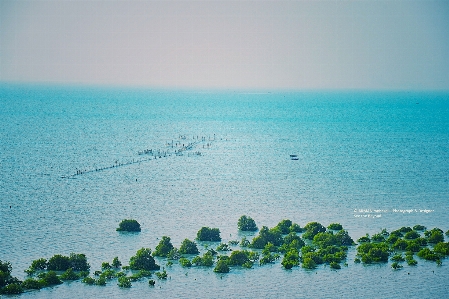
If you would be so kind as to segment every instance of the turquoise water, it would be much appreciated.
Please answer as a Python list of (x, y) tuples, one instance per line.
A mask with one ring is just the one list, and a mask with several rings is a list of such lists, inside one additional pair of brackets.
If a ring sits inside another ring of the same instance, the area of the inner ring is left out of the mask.
[[(243, 237), (237, 230), (237, 219), (244, 214), (250, 215), (258, 225), (274, 226), (285, 217), (303, 226), (315, 220), (326, 226), (332, 222), (341, 222), (354, 239), (369, 233), (418, 224), (449, 230), (449, 93), (317, 92), (278, 92), (266, 93), (210, 92), (2, 85), (0, 91), (0, 219), (0, 260), (12, 262), (14, 275), (21, 278), (32, 260), (57, 254), (86, 253), (92, 272), (117, 255), (124, 265), (140, 247), (155, 248), (163, 234), (169, 236), (176, 247), (186, 238), (193, 239), (201, 226), (218, 227), (225, 242)], [(355, 249), (350, 249), (347, 267), (337, 272), (323, 267), (311, 272), (298, 268), (285, 272), (279, 263), (250, 270), (235, 269), (223, 276), (213, 273), (212, 269), (184, 269), (176, 265), (168, 269), (171, 279), (150, 290), (146, 281), (135, 282), (130, 290), (121, 290), (114, 281), (103, 287), (89, 286), (76, 282), (21, 295), (25, 298), (145, 297), (172, 298), (339, 297), (356, 298), (361, 296), (426, 298), (439, 297), (448, 293), (448, 260), (444, 260), (442, 267), (420, 260), (417, 267), (394, 271), (387, 265), (367, 267), (353, 263)], [(197, 136), (206, 140), (181, 156), (173, 155), (117, 167), (119, 164), (151, 157), (137, 154), (147, 148), (172, 152), (171, 143), (198, 142)], [(119, 234), (114, 230), (123, 218), (135, 218), (142, 224), (142, 232), (136, 235)], [(290, 154), (298, 155), (298, 160), (290, 160)], [(115, 166), (99, 172), (94, 169)], [(79, 170), (92, 172), (76, 175)]]

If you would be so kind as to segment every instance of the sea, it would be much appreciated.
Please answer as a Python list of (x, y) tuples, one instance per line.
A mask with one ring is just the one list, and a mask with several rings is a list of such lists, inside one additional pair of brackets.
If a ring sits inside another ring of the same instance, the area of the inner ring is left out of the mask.
[[(12, 263), (13, 275), (23, 280), (32, 261), (58, 254), (85, 253), (93, 272), (117, 256), (125, 266), (141, 247), (154, 249), (163, 236), (169, 236), (173, 245), (178, 248), (184, 239), (194, 240), (199, 229), (204, 226), (219, 228), (223, 242), (253, 238), (257, 233), (241, 233), (236, 226), (239, 216), (251, 216), (258, 226), (272, 227), (285, 218), (302, 226), (314, 220), (322, 224), (341, 223), (354, 240), (366, 235), (418, 224), (449, 231), (449, 92), (383, 91), (306, 91), (202, 90), (15, 84), (1, 83), (0, 88), (0, 260)], [(116, 279), (109, 281), (106, 286), (90, 286), (77, 281), (21, 294), (17, 298), (443, 298), (449, 294), (449, 259), (444, 259), (441, 266), (416, 258), (419, 264), (394, 271), (390, 264), (366, 265), (354, 263), (356, 246), (349, 248), (346, 266), (337, 271), (323, 265), (312, 271), (295, 266), (292, 270), (284, 270), (279, 260), (272, 264), (247, 269), (235, 267), (227, 274), (214, 273), (213, 268), (168, 266), (166, 259), (156, 258), (157, 263), (166, 269), (169, 277), (149, 287), (147, 278), (133, 283), (130, 289), (118, 288)], [(141, 233), (120, 233), (115, 230), (122, 219), (135, 219), (142, 225)], [(219, 245), (198, 243), (200, 251)]]

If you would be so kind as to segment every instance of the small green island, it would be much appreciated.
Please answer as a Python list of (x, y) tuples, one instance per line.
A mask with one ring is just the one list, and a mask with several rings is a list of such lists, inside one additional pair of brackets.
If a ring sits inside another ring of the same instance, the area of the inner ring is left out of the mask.
[[(245, 236), (239, 240), (231, 240), (223, 244), (219, 228), (203, 227), (197, 231), (196, 240), (184, 239), (179, 248), (173, 246), (170, 236), (163, 236), (154, 250), (147, 248), (140, 248), (129, 260), (128, 265), (123, 265), (117, 257), (102, 263), (101, 268), (92, 273), (85, 254), (73, 253), (67, 256), (56, 254), (48, 259), (42, 258), (33, 261), (26, 271), (27, 277), (24, 281), (12, 276), (12, 264), (0, 260), (0, 294), (18, 294), (64, 283), (66, 281), (80, 280), (87, 285), (102, 286), (113, 283), (122, 288), (131, 288), (133, 282), (146, 279), (150, 288), (154, 287), (158, 280), (166, 280), (172, 267), (194, 268), (195, 267), (208, 268), (221, 275), (231, 272), (235, 269), (250, 269), (270, 264), (279, 264), (287, 271), (291, 271), (295, 268), (303, 268), (306, 272), (322, 266), (333, 271), (343, 271), (341, 266), (350, 267), (346, 256), (350, 247), (355, 248), (357, 253), (352, 266), (361, 263), (365, 265), (391, 263), (392, 271), (397, 271), (405, 267), (415, 267), (420, 259), (434, 262), (439, 267), (449, 254), (449, 242), (444, 242), (445, 235), (449, 237), (449, 230), (444, 233), (440, 228), (428, 229), (421, 225), (400, 228), (389, 232), (386, 228), (372, 235), (367, 234), (354, 241), (340, 223), (331, 223), (326, 227), (318, 222), (311, 222), (302, 227), (288, 219), (283, 219), (274, 227), (263, 226), (259, 229), (251, 217), (244, 215), (237, 220), (238, 231), (253, 232), (255, 237), (249, 239)], [(142, 228), (136, 220), (126, 219), (119, 224), (117, 231), (139, 232)]]

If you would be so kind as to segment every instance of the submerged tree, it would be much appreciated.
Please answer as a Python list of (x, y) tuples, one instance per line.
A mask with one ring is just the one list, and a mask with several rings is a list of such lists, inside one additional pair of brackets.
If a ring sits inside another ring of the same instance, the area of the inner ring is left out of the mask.
[(202, 227), (197, 233), (197, 238), (199, 241), (203, 241), (220, 242), (221, 240), (220, 234), (220, 230), (217, 228)]
[(310, 222), (304, 227), (305, 231), (304, 235), (303, 233), (303, 238), (307, 239), (312, 240), (315, 235), (321, 232), (325, 232), (326, 230), (326, 228), (324, 226), (317, 222)]
[(70, 262), (70, 258), (68, 256), (64, 256), (59, 254), (56, 254), (48, 260), (47, 268), (48, 270), (59, 271), (66, 271), (71, 266)]
[(254, 237), (250, 246), (253, 248), (259, 249), (263, 249), (268, 243), (272, 243), (273, 245), (278, 246), (282, 245), (283, 241), (282, 235), (281, 231), (277, 228), (268, 229), (268, 227), (264, 226), (263, 226), (259, 232), (258, 236)]
[(118, 258), (119, 257), (114, 257), (113, 261), (112, 262), (112, 267), (117, 268), (121, 267), (122, 265), (122, 264)]
[(435, 244), (440, 242), (444, 242), (444, 237), (443, 232), (441, 229), (437, 228), (433, 228), (432, 230), (424, 232), (424, 233), (427, 238), (427, 242)]
[(159, 270), (160, 266), (156, 264), (154, 259), (152, 255), (151, 254), (151, 249), (147, 248), (142, 248), (137, 251), (136, 255), (131, 257), (130, 260), (129, 265), (130, 269), (135, 270)]
[(279, 229), (280, 232), (284, 235), (288, 234), (290, 232), (290, 228), (293, 224), (291, 220), (287, 219), (284, 219), (277, 224), (275, 228)]
[(141, 230), (140, 224), (135, 220), (133, 219), (125, 219), (120, 222), (119, 227), (115, 230), (118, 231), (136, 232), (140, 232)]
[(20, 281), (15, 277), (11, 276), (12, 268), (12, 266), (10, 262), (2, 262), (0, 259), (0, 294), (19, 294), (23, 292), (22, 286), (21, 285), (21, 281)]
[(298, 250), (293, 248), (294, 249), (291, 249), (285, 254), (283, 259), (281, 263), (284, 268), (286, 269), (290, 269), (294, 266), (298, 266), (300, 261), (299, 254)]
[(227, 260), (219, 260), (217, 263), (216, 267), (214, 268), (214, 272), (219, 273), (228, 273), (230, 270), (228, 265), (226, 261)]
[(257, 231), (258, 228), (257, 227), (255, 222), (251, 217), (244, 215), (240, 217), (238, 221), (238, 229), (242, 231)]
[(341, 224), (339, 223), (331, 223), (327, 228), (331, 230), (342, 230), (343, 228)]
[(184, 254), (198, 254), (199, 252), (196, 243), (188, 239), (185, 239), (182, 243), (179, 249), (179, 253)]
[(227, 262), (228, 262), (228, 265), (233, 266), (241, 266), (246, 263), (250, 261), (249, 256), (250, 258), (250, 254), (249, 251), (245, 250), (240, 251), (238, 250), (234, 250), (236, 251), (232, 251), (232, 252)]
[(156, 247), (154, 253), (153, 251), (153, 256), (166, 257), (167, 257), (171, 250), (174, 248), (171, 242), (171, 241), (170, 237), (166, 236), (163, 236), (161, 240), (157, 246)]
[(123, 276), (118, 278), (118, 286), (122, 288), (130, 288), (132, 285), (130, 278), (125, 276)]

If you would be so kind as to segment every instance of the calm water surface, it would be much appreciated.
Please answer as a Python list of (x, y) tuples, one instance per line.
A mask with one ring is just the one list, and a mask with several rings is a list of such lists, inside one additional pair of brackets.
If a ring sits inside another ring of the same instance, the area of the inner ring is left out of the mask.
[[(22, 279), (32, 260), (57, 254), (86, 253), (92, 272), (117, 255), (125, 265), (140, 247), (155, 248), (162, 236), (168, 235), (177, 248), (185, 238), (193, 239), (201, 226), (219, 227), (224, 242), (243, 238), (237, 230), (237, 219), (244, 214), (250, 215), (258, 225), (274, 226), (285, 217), (303, 226), (315, 220), (326, 226), (332, 222), (341, 222), (354, 239), (366, 234), (418, 224), (449, 230), (449, 93), (374, 93), (370, 92), (326, 93), (281, 93), (195, 92), (2, 85), (0, 89), (0, 219), (0, 260), (12, 262), (14, 275)], [(171, 278), (150, 289), (146, 280), (133, 283), (132, 289), (122, 290), (112, 281), (105, 287), (86, 286), (79, 281), (20, 295), (24, 298), (150, 297), (166, 298), (225, 297), (232, 298), (285, 297), (358, 298), (362, 296), (390, 298), (435, 298), (448, 294), (449, 264), (447, 258), (441, 267), (418, 259), (418, 266), (394, 271), (387, 265), (365, 267), (353, 263), (355, 249), (349, 249), (348, 266), (337, 272), (323, 267), (311, 272), (298, 268), (285, 272), (279, 263), (247, 270), (234, 269), (227, 275), (216, 274), (210, 269), (184, 269), (177, 265), (167, 269)], [(93, 170), (148, 157), (137, 154), (144, 149), (171, 150), (171, 142), (195, 142), (197, 136), (207, 138), (189, 153), (200, 151), (202, 155), (169, 156), (145, 162), (63, 178), (82, 170)], [(114, 230), (123, 218), (137, 219), (143, 226), (140, 234), (120, 234)], [(290, 159), (291, 153), (298, 156), (297, 162)]]

